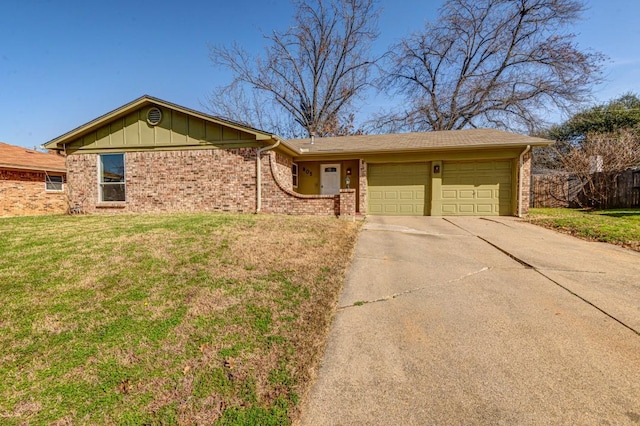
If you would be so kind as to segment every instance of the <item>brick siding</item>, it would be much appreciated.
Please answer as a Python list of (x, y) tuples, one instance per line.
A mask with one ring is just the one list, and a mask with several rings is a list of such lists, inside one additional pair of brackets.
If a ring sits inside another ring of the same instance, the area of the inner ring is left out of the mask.
[(522, 191), (520, 195), (522, 200), (520, 204), (522, 207), (522, 211), (518, 213), (521, 215), (527, 215), (529, 212), (530, 201), (531, 181), (531, 167), (532, 159), (531, 150), (523, 156), (522, 177)]
[(355, 220), (356, 212), (356, 189), (340, 189), (340, 210), (339, 214), (341, 219), (350, 220)]
[[(70, 205), (78, 211), (86, 213), (203, 211), (255, 212), (257, 200), (256, 183), (256, 147), (224, 150), (147, 151), (125, 153), (126, 202), (101, 203), (98, 199), (98, 154), (74, 154), (67, 157)], [(262, 212), (269, 213), (312, 215), (340, 215), (340, 195), (303, 195), (293, 191), (291, 173), (292, 158), (273, 151), (262, 153)], [(353, 198), (351, 202), (347, 200), (342, 203), (349, 212), (355, 208), (355, 196), (349, 192), (345, 196)]]
[(65, 193), (61, 191), (45, 191), (45, 172), (33, 171), (21, 171), (0, 169), (0, 216), (40, 215), (43, 214), (61, 214), (67, 212), (67, 205)]
[(217, 150), (153, 151), (127, 152), (125, 156), (126, 203), (101, 203), (98, 199), (98, 154), (69, 155), (67, 159), (69, 193), (71, 205), (86, 213), (123, 211), (130, 212), (178, 212), (201, 211), (254, 212), (256, 205), (256, 193), (255, 148), (239, 148), (241, 149)]
[(333, 215), (338, 216), (340, 212), (340, 195), (308, 195), (296, 193), (292, 190), (291, 173), (291, 158), (269, 151), (262, 156), (262, 211), (266, 213), (276, 213), (302, 215)]
[(368, 186), (367, 177), (367, 164), (364, 160), (360, 159), (359, 162), (359, 197), (358, 201), (359, 205), (358, 212), (362, 215), (366, 215), (367, 211), (367, 190)]

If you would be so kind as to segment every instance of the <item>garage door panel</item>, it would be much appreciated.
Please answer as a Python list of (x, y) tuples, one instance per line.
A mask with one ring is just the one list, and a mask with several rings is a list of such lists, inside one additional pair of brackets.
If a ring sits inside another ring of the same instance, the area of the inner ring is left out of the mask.
[(410, 205), (399, 205), (399, 213), (402, 214), (407, 214), (411, 215), (415, 214), (414, 206)]
[(368, 171), (368, 186), (369, 194), (382, 194), (382, 196), (368, 197), (369, 203), (368, 213), (375, 215), (423, 215), (429, 211), (424, 204), (430, 199), (428, 195), (430, 179), (428, 163), (399, 163), (395, 164), (370, 164)]
[(462, 203), (458, 205), (458, 209), (457, 209), (459, 213), (474, 213), (475, 211), (474, 204), (462, 204)]
[(476, 193), (476, 198), (481, 199), (489, 199), (497, 198), (498, 194), (495, 193), (500, 191), (496, 191), (489, 189), (478, 189)]
[(382, 209), (382, 212), (386, 214), (393, 214), (397, 213), (397, 205), (384, 205)]
[(389, 200), (393, 201), (398, 199), (399, 197), (397, 192), (387, 191), (386, 192), (385, 190), (383, 199), (385, 200)]
[(495, 212), (493, 204), (478, 204), (477, 203), (476, 208), (477, 213), (484, 214), (491, 214)]
[(453, 215), (457, 214), (457, 205), (453, 204), (447, 204), (443, 203), (442, 206), (442, 211), (444, 214)]
[(511, 215), (511, 202), (512, 192), (511, 188), (512, 162), (508, 160), (504, 161), (447, 162), (443, 164), (441, 197), (442, 201), (442, 215)]
[(379, 200), (383, 199), (383, 193), (380, 191), (370, 191), (368, 195), (370, 199), (375, 200)]
[(404, 191), (400, 190), (398, 193), (399, 195), (399, 199), (404, 200), (420, 200), (420, 195), (419, 191), (413, 190), (408, 191)]

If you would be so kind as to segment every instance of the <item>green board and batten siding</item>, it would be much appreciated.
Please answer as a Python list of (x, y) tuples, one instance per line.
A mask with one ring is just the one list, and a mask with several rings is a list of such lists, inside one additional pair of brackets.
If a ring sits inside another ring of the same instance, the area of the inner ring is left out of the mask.
[(370, 164), (368, 170), (368, 213), (374, 215), (428, 215), (430, 211), (429, 203), (430, 195), (430, 178), (429, 174), (430, 168), (429, 163), (390, 163), (388, 164)]
[(511, 161), (485, 161), (481, 162), (443, 162), (441, 193), (441, 215), (509, 215), (513, 213), (511, 204), (512, 196), (512, 174)]
[(189, 149), (222, 147), (227, 148), (234, 144), (242, 146), (259, 146), (254, 135), (247, 133), (167, 108), (160, 108), (162, 115), (162, 119), (158, 125), (150, 125), (146, 120), (149, 107), (144, 107), (114, 120), (68, 144), (68, 152), (78, 151), (87, 152), (104, 152), (110, 150), (121, 152), (129, 150), (152, 149)]

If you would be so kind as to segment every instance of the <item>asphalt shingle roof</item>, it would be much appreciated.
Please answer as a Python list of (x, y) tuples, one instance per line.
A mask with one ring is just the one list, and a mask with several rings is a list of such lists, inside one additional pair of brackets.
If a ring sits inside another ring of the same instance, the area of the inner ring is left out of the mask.
[(302, 154), (345, 153), (360, 152), (364, 153), (377, 152), (438, 150), (438, 149), (511, 147), (531, 145), (536, 146), (547, 146), (554, 141), (507, 132), (493, 129), (471, 129), (467, 130), (440, 131), (390, 134), (346, 136), (321, 138), (316, 137), (314, 144), (310, 144), (310, 139), (288, 139), (284, 143), (294, 150)]
[(0, 167), (11, 168), (64, 172), (66, 170), (64, 157), (60, 155), (48, 153), (44, 153), (0, 142)]

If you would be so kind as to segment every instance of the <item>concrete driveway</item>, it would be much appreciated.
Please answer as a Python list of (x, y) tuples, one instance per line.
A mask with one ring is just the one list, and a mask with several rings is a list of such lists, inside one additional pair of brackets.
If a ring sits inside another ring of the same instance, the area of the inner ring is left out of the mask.
[(524, 223), (514, 218), (499, 218), (371, 217), (365, 222), (339, 304), (319, 374), (303, 413), (303, 425), (558, 424), (640, 424), (640, 254), (601, 243), (590, 243)]

